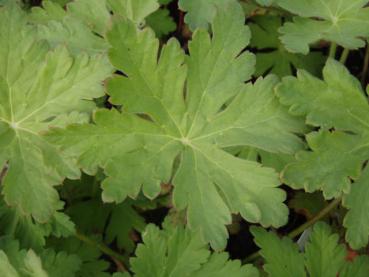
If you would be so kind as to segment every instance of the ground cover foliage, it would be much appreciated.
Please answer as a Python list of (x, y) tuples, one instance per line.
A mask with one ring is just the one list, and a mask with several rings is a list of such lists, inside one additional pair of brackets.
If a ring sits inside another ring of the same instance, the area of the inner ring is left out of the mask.
[(45, 277), (98, 276), (128, 277), (243, 276), (369, 276), (369, 171), (367, 164), (369, 153), (369, 108), (366, 88), (369, 74), (369, 1), (271, 0), (55, 0), (33, 1), (0, 0), (0, 275), (8, 277), (23, 276)]

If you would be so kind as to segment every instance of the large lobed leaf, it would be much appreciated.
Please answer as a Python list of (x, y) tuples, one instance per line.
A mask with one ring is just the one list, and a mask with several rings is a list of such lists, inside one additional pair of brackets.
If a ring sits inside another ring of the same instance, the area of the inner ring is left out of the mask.
[[(227, 235), (225, 225), (231, 223), (231, 213), (239, 212), (247, 220), (265, 225), (281, 226), (286, 222), (288, 211), (284, 204), (285, 192), (277, 188), (279, 183), (277, 174), (271, 169), (262, 167), (257, 163), (236, 158), (221, 149), (232, 146), (250, 146), (276, 153), (292, 153), (301, 147), (301, 142), (293, 133), (302, 129), (300, 121), (290, 117), (274, 96), (273, 89), (278, 81), (274, 76), (259, 80), (254, 84), (245, 84), (253, 71), (254, 57), (248, 52), (242, 52), (250, 38), (249, 29), (244, 26), (244, 16), (238, 5), (230, 5), (226, 13), (222, 12), (217, 15), (212, 26), (213, 37), (203, 30), (196, 31), (189, 46), (190, 55), (186, 56), (174, 39), (164, 46), (158, 59), (159, 44), (151, 30), (137, 30), (135, 25), (125, 20), (116, 22), (108, 35), (111, 45), (110, 58), (113, 65), (128, 77), (118, 76), (109, 82), (108, 88), (112, 104), (123, 105), (123, 112), (102, 110), (97, 111), (94, 118), (95, 124), (76, 126), (54, 132), (49, 136), (50, 140), (62, 144), (68, 153), (80, 154), (79, 163), (86, 172), (93, 173), (99, 166), (103, 167), (108, 178), (103, 182), (103, 200), (109, 202), (122, 202), (127, 196), (136, 197), (141, 188), (147, 197), (154, 198), (160, 191), (160, 184), (172, 181), (174, 186), (173, 199), (175, 206), (179, 209), (187, 208), (189, 226), (193, 229), (200, 229), (203, 236), (217, 249), (225, 247)], [(178, 169), (173, 173), (173, 166)], [(178, 156), (179, 164), (175, 165)]]
[(323, 190), (324, 196), (328, 199), (345, 194), (343, 203), (349, 210), (344, 222), (347, 229), (346, 239), (354, 249), (367, 245), (369, 233), (369, 218), (362, 211), (365, 201), (357, 201), (369, 192), (366, 177), (367, 168), (358, 181), (351, 185), (352, 180), (356, 180), (360, 176), (363, 163), (369, 156), (368, 142), (369, 138), (369, 106), (359, 81), (352, 76), (344, 66), (333, 60), (329, 60), (323, 71), (324, 81), (318, 79), (303, 71), (299, 71), (297, 78), (287, 76), (277, 90), (282, 103), (290, 106), (290, 112), (299, 116), (305, 115), (307, 124), (322, 128), (319, 132), (313, 132), (307, 136), (308, 144), (313, 151), (297, 153), (297, 161), (288, 165), (283, 174), (284, 181), (295, 189), (303, 188), (307, 191)]
[(62, 205), (54, 186), (60, 184), (64, 177), (72, 178), (78, 178), (80, 174), (73, 160), (45, 140), (42, 133), (51, 128), (57, 126), (62, 127), (69, 123), (76, 123), (87, 122), (88, 114), (95, 106), (91, 100), (104, 94), (101, 83), (110, 73), (110, 67), (102, 57), (98, 55), (92, 57), (82, 54), (72, 57), (64, 47), (58, 47), (50, 52), (46, 43), (35, 39), (35, 31), (33, 27), (28, 25), (26, 15), (15, 5), (8, 5), (0, 10), (0, 164), (1, 168), (7, 165), (6, 174), (2, 181), (2, 194), (9, 205), (16, 207), (21, 214), (31, 215), (39, 222), (46, 222)]

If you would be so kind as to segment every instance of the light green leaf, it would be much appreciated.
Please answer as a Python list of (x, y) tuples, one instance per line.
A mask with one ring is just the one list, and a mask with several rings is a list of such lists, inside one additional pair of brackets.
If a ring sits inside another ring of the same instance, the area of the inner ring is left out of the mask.
[(127, 18), (138, 24), (142, 22), (146, 17), (154, 12), (158, 9), (160, 5), (159, 6), (158, 0), (119, 0), (121, 1), (113, 0), (106, 0), (110, 6), (113, 13), (118, 14)]
[(306, 54), (309, 52), (309, 45), (322, 39), (336, 43), (346, 48), (352, 49), (356, 49), (365, 45), (365, 41), (361, 38), (369, 37), (369, 8), (365, 7), (368, 2), (367, 0), (360, 0), (344, 1), (330, 0), (326, 1), (318, 0), (302, 0), (298, 1), (292, 0), (278, 0), (277, 4), (284, 9), (299, 16), (293, 18), (293, 22), (287, 22), (280, 30), (282, 35), (281, 40), (289, 51)]
[(217, 10), (218, 9), (222, 9), (226, 10), (228, 5), (232, 4), (237, 2), (237, 0), (179, 0), (179, 8), (187, 13), (185, 17), (185, 21), (189, 26), (192, 31), (198, 28), (202, 28), (207, 29), (209, 28), (210, 22), (212, 22)]
[(287, 168), (284, 174), (284, 180), (294, 188), (305, 188), (309, 191), (322, 189), (326, 198), (338, 197), (342, 191), (348, 193), (350, 189), (350, 181), (348, 177), (357, 178), (360, 172), (361, 163), (366, 159), (369, 153), (367, 145), (369, 130), (367, 123), (369, 119), (369, 107), (359, 81), (352, 76), (342, 64), (329, 59), (323, 71), (324, 81), (318, 79), (303, 71), (299, 71), (297, 78), (291, 77), (286, 77), (281, 85), (277, 88), (277, 92), (283, 104), (290, 106), (290, 113), (297, 115), (305, 115), (308, 124), (326, 129), (335, 128), (336, 132), (330, 133), (323, 131), (307, 136), (308, 144), (315, 152), (303, 152), (298, 154), (298, 162), (294, 163)]
[(306, 115), (308, 124), (319, 126), (324, 129), (335, 128), (332, 132), (322, 131), (310, 134), (307, 139), (312, 152), (300, 152), (297, 156), (297, 161), (287, 166), (283, 174), (284, 181), (294, 188), (304, 188), (308, 191), (322, 190), (326, 198), (338, 197), (343, 193), (347, 194), (345, 198), (345, 205), (351, 209), (344, 220), (345, 226), (348, 230), (346, 238), (353, 248), (358, 248), (367, 245), (369, 231), (367, 227), (369, 223), (369, 219), (357, 205), (357, 198), (365, 194), (365, 183), (362, 178), (358, 183), (351, 184), (352, 179), (356, 180), (360, 175), (363, 163), (369, 156), (368, 142), (369, 138), (369, 107), (364, 93), (358, 80), (351, 76), (345, 67), (336, 61), (329, 60), (323, 72), (324, 82), (305, 72), (300, 72), (297, 78), (289, 77), (283, 80), (283, 84), (278, 87), (277, 91), (282, 103), (290, 106), (291, 113), (299, 115)]
[[(233, 5), (230, 12), (218, 14), (213, 24), (213, 37), (203, 30), (196, 32), (189, 46), (190, 55), (186, 56), (174, 39), (163, 47), (158, 61), (159, 44), (150, 30), (137, 30), (133, 24), (125, 21), (117, 22), (108, 37), (112, 46), (110, 57), (115, 67), (129, 77), (117, 77), (110, 81), (108, 87), (111, 103), (124, 106), (124, 112), (100, 110), (95, 113), (95, 125), (83, 125), (53, 132), (49, 139), (63, 145), (68, 153), (80, 156), (79, 162), (86, 172), (94, 173), (100, 165), (108, 177), (102, 184), (104, 202), (121, 202), (128, 196), (135, 198), (141, 189), (148, 198), (154, 198), (160, 193), (160, 183), (167, 183), (173, 178), (174, 191), (173, 200), (178, 210), (187, 208), (189, 225), (193, 230), (200, 229), (203, 236), (216, 250), (225, 247), (227, 235), (225, 225), (231, 222), (231, 213), (240, 212), (243, 217), (252, 222), (259, 222), (265, 226), (281, 226), (286, 222), (288, 210), (284, 204), (285, 193), (278, 188), (279, 182), (277, 174), (271, 169), (261, 167), (259, 163), (242, 160), (227, 153), (222, 148), (233, 146), (251, 146), (275, 153), (293, 153), (303, 145), (294, 134), (302, 129), (300, 121), (291, 117), (275, 98), (273, 91), (278, 79), (274, 76), (259, 80), (253, 85), (244, 83), (251, 75), (254, 63), (254, 57), (248, 52), (240, 54), (249, 41), (250, 35), (248, 28), (244, 26), (244, 15), (238, 5)], [(176, 157), (180, 157), (177, 173), (172, 172)], [(184, 101), (184, 83), (187, 78), (186, 97)], [(136, 116), (144, 113), (147, 117)], [(111, 147), (100, 147), (107, 144)]]
[(19, 277), (19, 275), (14, 267), (11, 265), (7, 256), (1, 249), (0, 252), (0, 272), (2, 272), (3, 276), (6, 277)]
[(79, 178), (79, 171), (74, 165), (73, 160), (64, 155), (54, 146), (45, 141), (42, 133), (54, 126), (51, 120), (72, 112), (90, 112), (94, 107), (93, 101), (86, 101), (103, 95), (103, 88), (100, 82), (110, 75), (110, 67), (101, 56), (90, 57), (85, 54), (72, 58), (65, 48), (59, 47), (50, 52), (45, 43), (36, 41), (34, 29), (27, 24), (26, 16), (16, 5), (10, 5), (0, 10), (0, 37), (8, 38), (0, 41), (0, 130), (7, 135), (0, 139), (1, 143), (0, 162), (2, 167), (7, 160), (9, 167), (2, 181), (2, 192), (7, 203), (16, 207), (21, 214), (32, 215), (37, 221), (44, 222), (48, 220), (56, 210), (61, 208), (62, 204), (53, 186), (60, 184), (64, 177), (73, 178)]
[(260, 76), (266, 73), (273, 73), (281, 77), (293, 74), (293, 69), (297, 68), (300, 69), (304, 69), (315, 75), (319, 75), (324, 63), (324, 56), (319, 52), (312, 52), (307, 55), (295, 54), (289, 53), (283, 46), (278, 37), (278, 29), (282, 23), (282, 19), (276, 16), (272, 16), (263, 15), (251, 18), (254, 23), (249, 24), (252, 34), (252, 38), (250, 43), (251, 47), (257, 48), (259, 51), (256, 55), (256, 70), (255, 75)]
[(107, 42), (100, 36), (98, 36), (92, 31), (101, 32), (100, 35), (104, 35), (108, 27), (108, 23), (110, 20), (110, 15), (104, 0), (95, 0), (91, 1), (79, 0), (68, 4), (65, 11), (59, 4), (48, 1), (43, 1), (42, 7), (38, 7), (32, 8), (32, 12), (30, 15), (30, 20), (37, 25), (37, 34), (39, 38), (44, 39), (53, 47), (60, 45), (65, 45), (74, 53), (88, 52), (92, 54), (101, 53), (105, 53), (109, 47)]
[(163, 231), (153, 225), (148, 225), (143, 235), (143, 244), (138, 245), (136, 252), (136, 257), (131, 259), (132, 269), (136, 277), (145, 277), (149, 275), (155, 277), (186, 277), (192, 276), (196, 277), (219, 276), (234, 276), (255, 277), (259, 276), (257, 269), (250, 265), (241, 266), (240, 261), (229, 261), (227, 253), (216, 253), (212, 255), (198, 233), (194, 233), (181, 227), (174, 227), (167, 221), (164, 225)]

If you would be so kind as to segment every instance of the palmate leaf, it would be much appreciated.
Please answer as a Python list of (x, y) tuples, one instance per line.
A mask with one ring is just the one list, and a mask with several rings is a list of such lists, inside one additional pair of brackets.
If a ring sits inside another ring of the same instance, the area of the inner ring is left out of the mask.
[[(261, 249), (261, 254), (267, 263), (264, 266), (265, 271), (272, 277), (287, 276), (295, 277), (312, 276), (323, 276), (327, 277), (344, 276), (353, 276), (364, 277), (369, 275), (369, 257), (364, 255), (358, 257), (352, 262), (345, 260), (346, 254), (346, 250), (344, 244), (338, 244), (339, 235), (331, 233), (330, 226), (322, 222), (318, 222), (313, 227), (309, 240), (306, 244), (304, 253), (300, 253), (297, 245), (289, 238), (285, 237), (281, 239), (275, 234), (258, 227), (252, 227), (251, 231), (255, 237), (255, 242)], [(307, 270), (309, 275), (305, 274)]]
[[(301, 147), (301, 142), (293, 133), (302, 129), (300, 122), (289, 116), (273, 95), (273, 89), (278, 79), (273, 76), (259, 80), (253, 85), (243, 83), (250, 78), (255, 58), (248, 52), (240, 53), (249, 41), (250, 32), (244, 25), (244, 17), (238, 5), (230, 5), (226, 13), (219, 13), (213, 24), (213, 38), (204, 30), (196, 31), (190, 46), (190, 57), (185, 55), (175, 40), (171, 40), (162, 50), (157, 62), (159, 44), (151, 30), (140, 31), (129, 21), (117, 22), (108, 36), (112, 47), (110, 58), (114, 66), (129, 77), (117, 77), (110, 81), (108, 88), (112, 104), (123, 104), (124, 112), (100, 110), (95, 113), (95, 125), (83, 125), (53, 132), (49, 137), (51, 141), (62, 144), (68, 153), (80, 154), (79, 163), (86, 172), (94, 173), (99, 166), (103, 167), (108, 177), (102, 184), (104, 202), (122, 202), (127, 196), (136, 197), (141, 188), (147, 197), (154, 198), (160, 191), (160, 184), (171, 182), (174, 162), (178, 156), (180, 162), (172, 182), (174, 186), (173, 202), (178, 209), (187, 208), (189, 226), (193, 229), (200, 229), (203, 236), (217, 249), (225, 247), (227, 235), (225, 224), (231, 223), (231, 213), (239, 211), (245, 219), (265, 225), (281, 226), (286, 222), (288, 210), (284, 204), (285, 193), (279, 189), (278, 175), (271, 169), (262, 167), (257, 163), (236, 158), (221, 149), (232, 146), (252, 146), (272, 152), (292, 153)], [(151, 120), (141, 117), (142, 113), (146, 114)], [(185, 80), (187, 87), (184, 99)], [(224, 103), (230, 103), (226, 108)]]
[(287, 22), (280, 30), (282, 35), (281, 39), (287, 49), (292, 52), (307, 54), (309, 51), (309, 45), (322, 39), (336, 43), (346, 48), (352, 49), (356, 49), (365, 45), (365, 41), (361, 38), (369, 37), (369, 8), (365, 7), (369, 0), (353, 0), (349, 1), (331, 0), (301, 0), (297, 1), (293, 0), (277, 0), (276, 3), (284, 9), (299, 16), (294, 17), (292, 22)]
[(101, 83), (110, 73), (110, 67), (100, 55), (92, 57), (82, 55), (72, 58), (65, 48), (59, 47), (52, 51), (48, 50), (46, 43), (35, 40), (34, 31), (32, 26), (27, 25), (26, 16), (16, 5), (5, 6), (0, 11), (0, 161), (1, 168), (7, 163), (8, 168), (5, 176), (2, 181), (2, 193), (6, 202), (10, 205), (16, 207), (21, 214), (31, 215), (39, 222), (46, 222), (62, 204), (53, 186), (60, 184), (64, 177), (72, 178), (78, 178), (80, 174), (73, 161), (44, 139), (42, 133), (52, 127), (65, 126), (67, 122), (72, 123), (85, 122), (83, 114), (91, 111), (95, 106), (89, 99), (103, 95), (103, 90)]
[(278, 30), (282, 23), (282, 18), (275, 16), (268, 16), (264, 15), (262, 16), (256, 16), (252, 18), (253, 23), (249, 24), (252, 34), (252, 38), (250, 44), (251, 47), (256, 47), (259, 51), (256, 55), (256, 70), (255, 75), (260, 76), (268, 72), (275, 74), (281, 77), (289, 75), (292, 75), (294, 69), (298, 68), (304, 69), (315, 75), (319, 75), (324, 64), (324, 57), (321, 52), (313, 52), (306, 55), (299, 54), (295, 54), (288, 52), (278, 38)]
[(193, 233), (188, 230), (180, 226), (174, 227), (168, 221), (164, 223), (164, 229), (162, 230), (152, 224), (148, 225), (143, 235), (143, 243), (138, 245), (136, 252), (136, 257), (131, 259), (132, 270), (136, 277), (144, 277), (149, 275), (155, 277), (168, 277), (172, 276), (185, 277), (189, 276), (200, 277), (220, 277), (224, 276), (241, 277), (255, 277), (259, 276), (257, 269), (250, 265), (241, 266), (240, 261), (230, 261), (226, 253), (211, 253), (208, 249), (206, 244), (202, 241), (201, 236), (197, 233)]
[[(323, 128), (321, 131), (312, 133), (307, 136), (307, 140), (312, 152), (301, 152), (297, 154), (297, 161), (288, 165), (283, 174), (283, 178), (286, 183), (294, 188), (303, 188), (308, 191), (322, 190), (324, 195), (327, 199), (340, 196), (343, 192), (345, 194), (343, 204), (350, 209), (345, 219), (344, 224), (347, 229), (346, 239), (354, 249), (367, 245), (369, 233), (369, 219), (362, 209), (366, 201), (360, 201), (369, 191), (365, 177), (367, 173), (363, 173), (357, 183), (351, 184), (352, 179), (356, 180), (360, 175), (363, 163), (369, 156), (368, 142), (369, 138), (369, 106), (359, 81), (353, 77), (343, 65), (333, 60), (329, 60), (323, 71), (324, 81), (317, 79), (304, 71), (300, 71), (297, 78), (287, 76), (276, 90), (283, 104), (290, 105), (290, 112), (299, 115), (305, 115), (307, 124)], [(328, 132), (332, 127), (334, 131)]]

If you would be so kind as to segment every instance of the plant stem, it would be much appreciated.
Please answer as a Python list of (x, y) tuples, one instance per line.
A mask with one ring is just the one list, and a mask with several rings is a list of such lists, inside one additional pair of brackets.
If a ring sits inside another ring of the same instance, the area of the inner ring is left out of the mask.
[(334, 59), (336, 55), (337, 45), (336, 43), (332, 42), (330, 46), (329, 53), (329, 57)]
[(369, 45), (367, 45), (366, 50), (364, 61), (364, 62), (361, 78), (361, 82), (364, 87), (365, 85), (365, 81), (366, 83), (367, 76), (369, 65)]
[(76, 231), (75, 237), (77, 238), (85, 243), (97, 248), (103, 253), (109, 256), (114, 262), (117, 266), (120, 271), (127, 271), (126, 267), (124, 265), (124, 256), (111, 249), (104, 244), (100, 242), (98, 242), (77, 231)]
[[(292, 239), (296, 237), (302, 233), (308, 228), (314, 224), (318, 221), (326, 216), (333, 210), (341, 203), (341, 198), (337, 198), (329, 203), (329, 204), (311, 219), (305, 223), (289, 233), (287, 236)], [(248, 263), (253, 261), (260, 257), (260, 251), (258, 251), (245, 258), (242, 263)]]
[(343, 64), (345, 64), (347, 59), (350, 52), (350, 50), (346, 48), (345, 47), (342, 53), (339, 61)]

